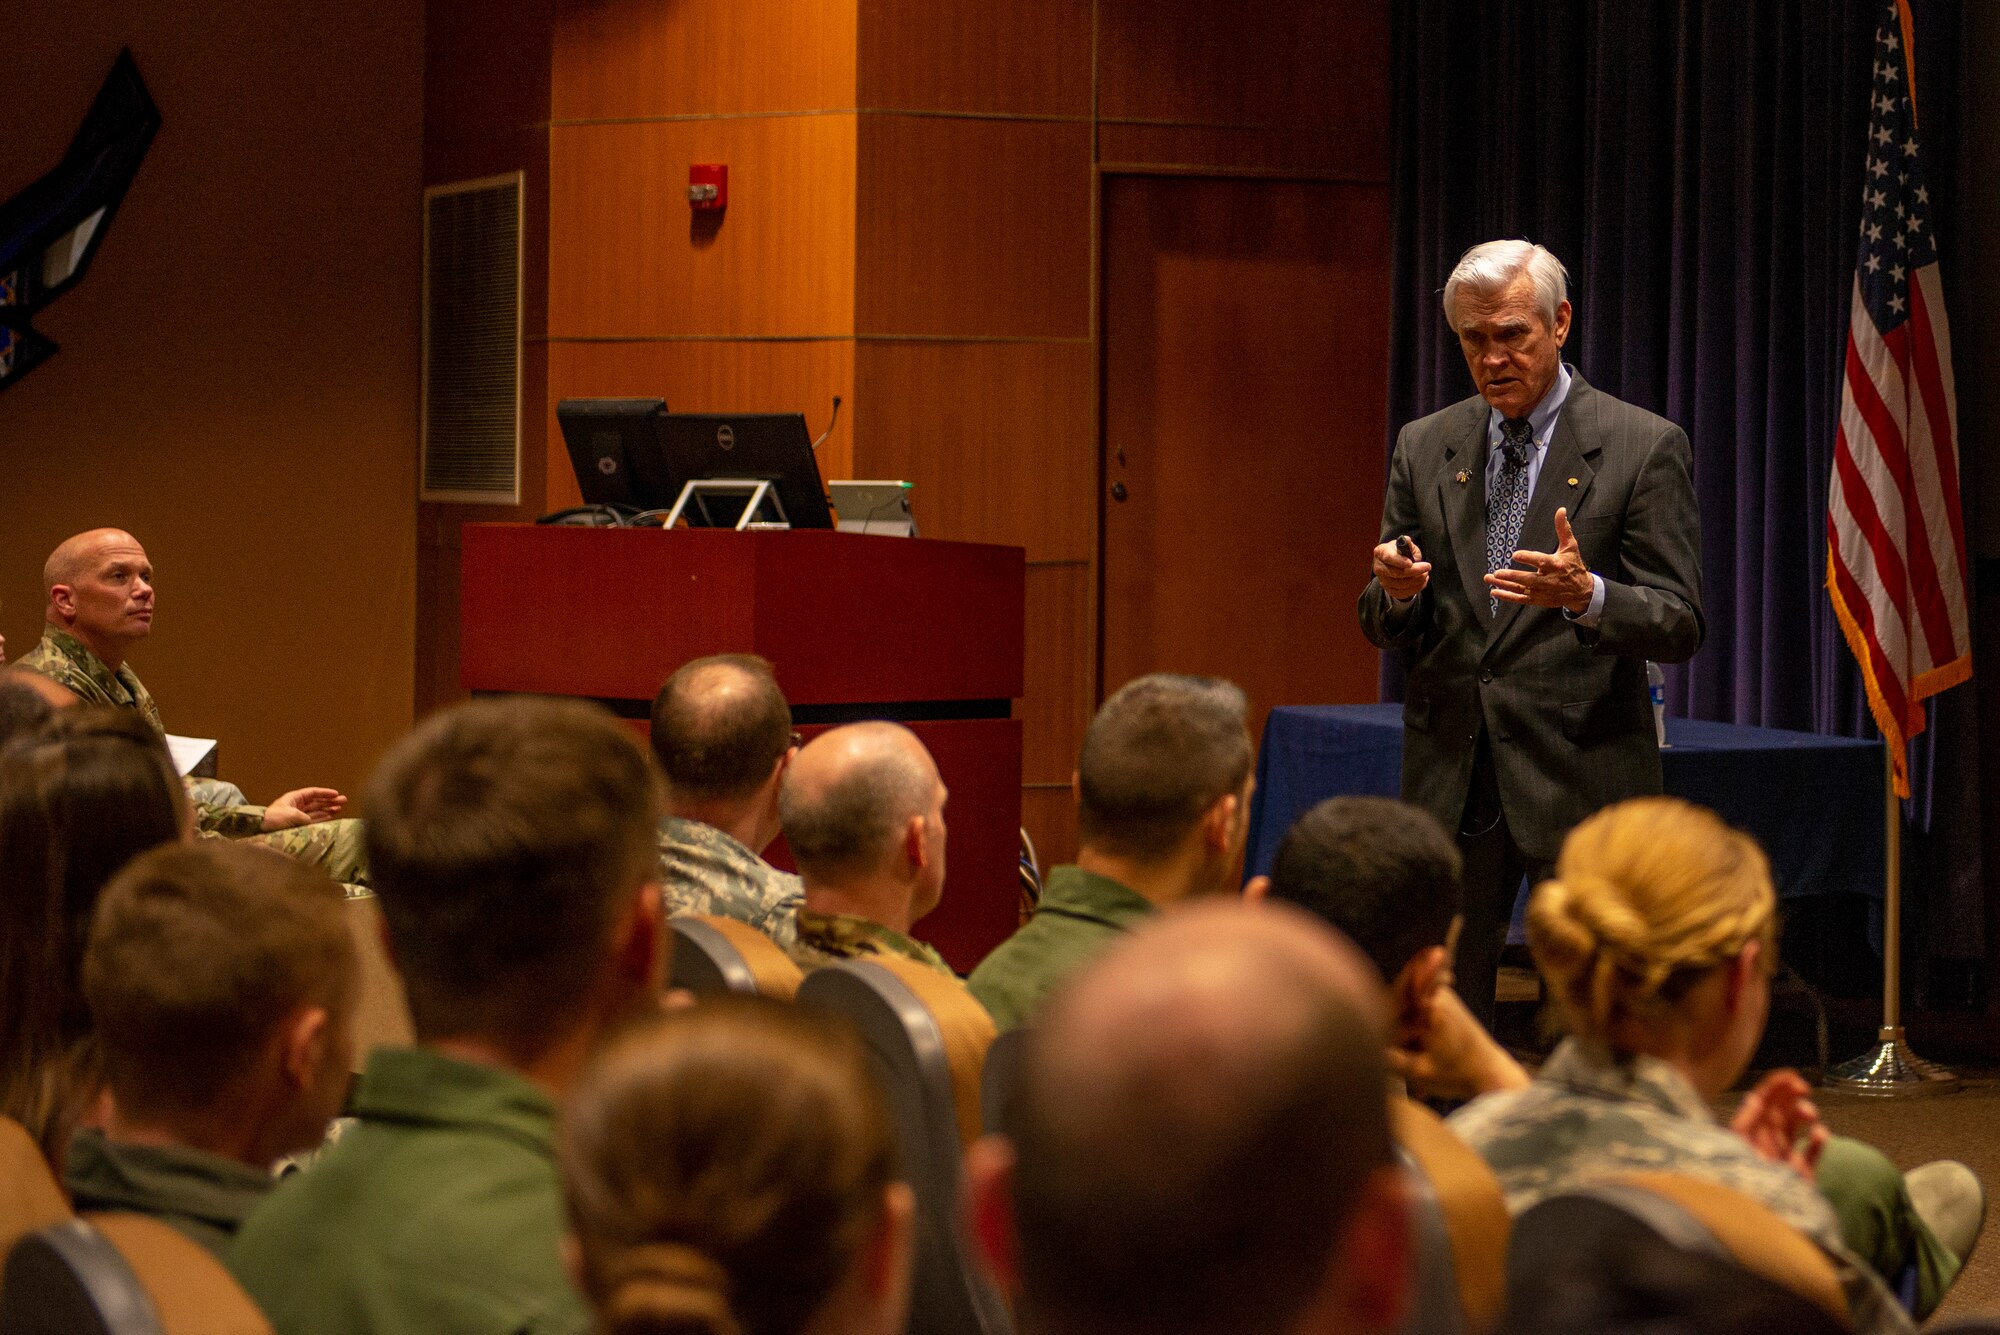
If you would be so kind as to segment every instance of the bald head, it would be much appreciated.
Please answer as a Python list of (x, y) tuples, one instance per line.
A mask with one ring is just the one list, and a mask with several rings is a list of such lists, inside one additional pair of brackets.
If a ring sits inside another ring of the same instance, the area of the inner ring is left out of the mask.
[(127, 648), (151, 632), (154, 605), (151, 564), (143, 547), (130, 533), (105, 527), (75, 535), (59, 545), (44, 564), (44, 584), (48, 599), (46, 618), (49, 624), (72, 633), (110, 665), (118, 667)]
[(1390, 1164), (1378, 979), (1364, 956), (1321, 924), (1289, 908), (1214, 901), (1176, 910), (1120, 942), (1059, 993), (1030, 1041), (1020, 1092), (1014, 1195), (1025, 1311), (1049, 1330), (1200, 1332), (1285, 1329), (1315, 1297), (1363, 1185)]
[(107, 557), (120, 553), (135, 554), (143, 561), (144, 551), (138, 541), (125, 531), (112, 528), (99, 528), (77, 534), (63, 541), (50, 555), (45, 563), (43, 575), (45, 592), (51, 591), (59, 584), (72, 584)]
[(904, 853), (912, 820), (942, 809), (943, 784), (930, 753), (910, 730), (894, 723), (868, 722), (833, 729), (812, 740), (799, 753), (785, 774), (779, 797), (780, 823), (798, 866), (808, 882), (842, 883), (877, 873)]
[(751, 655), (721, 655), (692, 660), (670, 676), (655, 699), (651, 717), (650, 743), (666, 777), (671, 798), (678, 804), (749, 800), (767, 783), (792, 742), (791, 712), (767, 661)]

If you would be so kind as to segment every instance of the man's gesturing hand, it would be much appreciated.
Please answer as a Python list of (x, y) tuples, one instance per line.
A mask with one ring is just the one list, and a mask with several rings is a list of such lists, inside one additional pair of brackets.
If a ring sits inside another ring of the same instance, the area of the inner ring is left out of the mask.
[(311, 787), (285, 793), (267, 806), (263, 821), (264, 831), (274, 831), (327, 821), (337, 817), (348, 801), (343, 794), (331, 788)]
[(1396, 539), (1376, 546), (1373, 551), (1372, 569), (1374, 577), (1392, 597), (1406, 600), (1416, 597), (1427, 586), (1431, 565), (1422, 559), (1422, 553), (1412, 540), (1409, 544), (1410, 555), (1406, 557), (1399, 552)]
[(1511, 556), (1512, 567), (1490, 573), (1483, 578), (1501, 602), (1563, 608), (1578, 616), (1588, 610), (1594, 591), (1593, 579), (1582, 558), (1564, 507), (1558, 509), (1554, 521), (1559, 544), (1552, 554), (1517, 549)]

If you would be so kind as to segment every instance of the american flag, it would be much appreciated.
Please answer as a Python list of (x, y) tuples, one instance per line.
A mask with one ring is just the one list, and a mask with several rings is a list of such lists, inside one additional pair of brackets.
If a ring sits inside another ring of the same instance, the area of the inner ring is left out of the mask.
[(1876, 38), (1860, 234), (1828, 514), (1828, 586), (1836, 616), (1860, 665), (1872, 712), (1891, 752), (1896, 793), (1908, 797), (1907, 741), (1925, 727), (1923, 699), (1971, 677), (1971, 657), (1963, 518), (1960, 499), (1954, 380), (1934, 229), (1935, 207), (1921, 174), (1907, 0), (1885, 5)]

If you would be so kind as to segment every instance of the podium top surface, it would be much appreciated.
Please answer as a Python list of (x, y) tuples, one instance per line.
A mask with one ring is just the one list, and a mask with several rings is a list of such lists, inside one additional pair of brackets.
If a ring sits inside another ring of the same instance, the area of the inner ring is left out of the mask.
[(468, 689), (585, 696), (616, 701), (650, 701), (667, 675), (690, 658), (725, 652), (756, 653), (772, 661), (779, 683), (794, 706), (1012, 699), (1023, 693), (1025, 552), (1018, 547), (807, 530), (764, 532), (590, 528), (474, 523), (463, 528), (461, 576), (461, 680)]

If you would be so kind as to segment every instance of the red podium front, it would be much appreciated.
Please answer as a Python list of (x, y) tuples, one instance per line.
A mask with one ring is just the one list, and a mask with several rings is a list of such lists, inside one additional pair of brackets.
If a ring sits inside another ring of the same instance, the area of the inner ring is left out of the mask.
[[(770, 660), (803, 732), (867, 717), (903, 721), (925, 740), (950, 788), (948, 876), (944, 901), (916, 930), (962, 971), (970, 968), (1017, 924), (1021, 732), (1010, 705), (1023, 691), (1024, 550), (1014, 547), (814, 531), (745, 532), (474, 524), (463, 529), (461, 588), (461, 680), (473, 692), (526, 692), (595, 698), (642, 727), (664, 677), (688, 659), (723, 652), (752, 652)], [(781, 842), (769, 856), (790, 865)]]

